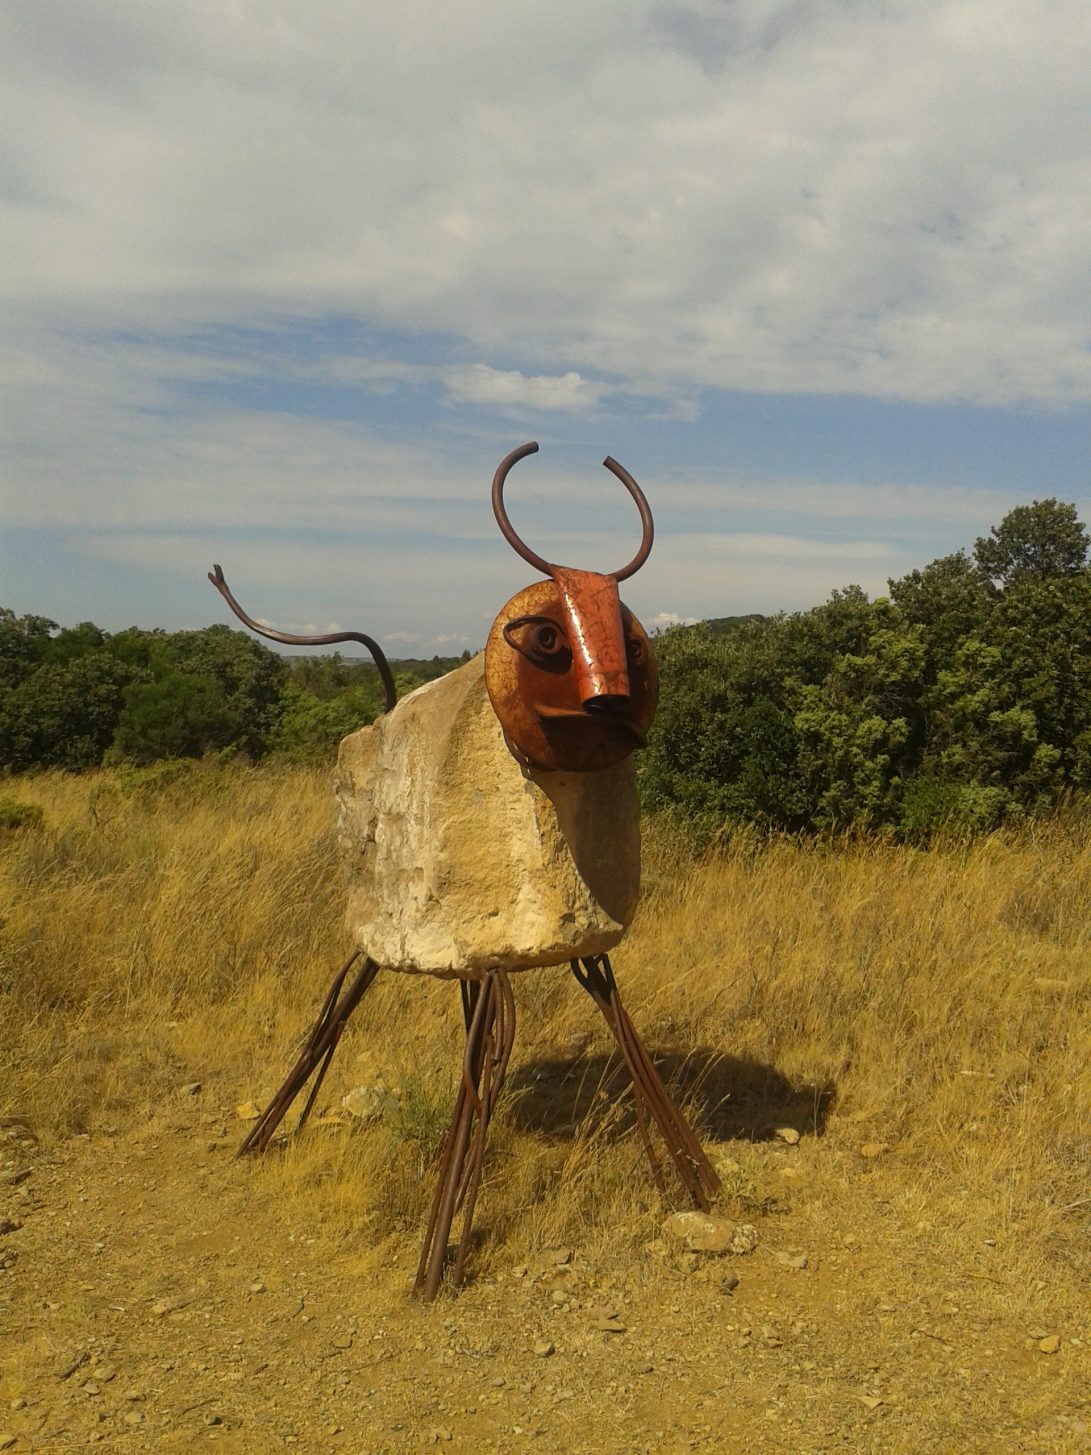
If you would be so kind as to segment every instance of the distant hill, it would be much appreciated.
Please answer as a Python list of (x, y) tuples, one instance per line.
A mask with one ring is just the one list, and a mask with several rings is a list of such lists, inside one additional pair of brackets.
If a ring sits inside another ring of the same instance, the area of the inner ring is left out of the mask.
[(707, 619), (705, 623), (713, 632), (719, 635), (725, 635), (748, 623), (757, 622), (763, 622), (768, 619), (763, 614), (755, 613)]
[(403, 658), (390, 659), (390, 665), (395, 674), (404, 673), (418, 678), (423, 682), (434, 680), (470, 660), (472, 654), (467, 651), (458, 656), (434, 656), (428, 659)]
[[(458, 656), (436, 656), (426, 659), (388, 657), (388, 662), (395, 677), (412, 677), (421, 683), (432, 681), (470, 660), (472, 654), (468, 651)], [(287, 659), (290, 667), (301, 676), (314, 669), (310, 664), (334, 661), (334, 656), (347, 673), (365, 673), (374, 677), (376, 670), (373, 663), (369, 657), (335, 654), (326, 657), (308, 656), (295, 656)]]

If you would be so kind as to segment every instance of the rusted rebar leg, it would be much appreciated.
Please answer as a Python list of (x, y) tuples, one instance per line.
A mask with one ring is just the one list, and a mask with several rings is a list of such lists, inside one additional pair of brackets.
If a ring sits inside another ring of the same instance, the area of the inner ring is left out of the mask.
[(346, 1023), (376, 976), (379, 966), (367, 956), (349, 988), (342, 996), (341, 990), (348, 973), (363, 952), (357, 950), (352, 954), (335, 979), (325, 999), (319, 1018), (291, 1072), (238, 1149), (237, 1156), (265, 1149), (290, 1106), (317, 1068), (318, 1074), (296, 1127), (297, 1131), (303, 1127), (313, 1106)]
[(601, 1011), (621, 1051), (633, 1088), (638, 1129), (658, 1187), (663, 1190), (662, 1174), (646, 1125), (645, 1111), (649, 1112), (657, 1127), (678, 1174), (696, 1206), (707, 1211), (712, 1197), (720, 1190), (720, 1181), (693, 1132), (669, 1096), (621, 1001), (608, 955), (601, 955), (570, 962), (573, 973)]
[(488, 971), (482, 982), (461, 982), (462, 1005), (467, 1028), (467, 1041), (459, 1087), (451, 1122), (439, 1160), (436, 1186), (414, 1287), (425, 1303), (434, 1300), (443, 1277), (450, 1233), (455, 1216), (462, 1209), (462, 1224), (449, 1281), (453, 1290), (461, 1285), (484, 1158), (489, 1122), (504, 1079), (514, 1042), (515, 1022), (514, 1000), (508, 976), (501, 968)]

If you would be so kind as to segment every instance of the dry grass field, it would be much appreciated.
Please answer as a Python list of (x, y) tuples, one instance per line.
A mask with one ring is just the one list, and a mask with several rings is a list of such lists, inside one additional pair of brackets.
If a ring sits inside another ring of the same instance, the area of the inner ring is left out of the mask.
[[(13, 780), (4, 791), (42, 809), (42, 822), (0, 835), (0, 1332), (0, 1448), (389, 1452), (425, 1448), (583, 1452), (1080, 1451), (1091, 1449), (1091, 831), (1072, 821), (924, 852), (881, 842), (822, 844), (737, 838), (698, 856), (666, 825), (648, 829), (644, 904), (613, 964), (630, 1012), (724, 1173), (723, 1213), (758, 1229), (759, 1247), (746, 1257), (687, 1257), (659, 1237), (665, 1210), (642, 1163), (604, 1026), (564, 968), (519, 975), (517, 1052), (491, 1138), (469, 1288), (425, 1311), (408, 1294), (463, 1036), (452, 985), (382, 974), (350, 1026), (307, 1132), (256, 1163), (230, 1159), (245, 1126), (236, 1108), (275, 1090), (345, 950), (328, 774), (193, 766), (171, 775)], [(346, 1090), (379, 1082), (392, 1091), (382, 1120), (365, 1125), (340, 1110)], [(625, 1332), (599, 1330), (603, 1310), (616, 1313)]]

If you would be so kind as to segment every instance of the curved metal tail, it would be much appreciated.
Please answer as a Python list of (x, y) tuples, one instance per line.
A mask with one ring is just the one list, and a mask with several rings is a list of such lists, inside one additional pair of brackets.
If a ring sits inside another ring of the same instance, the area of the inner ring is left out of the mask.
[(246, 626), (256, 633), (269, 639), (291, 645), (315, 646), (350, 641), (360, 642), (371, 655), (383, 685), (385, 697), (384, 712), (390, 712), (397, 700), (397, 693), (392, 673), (384, 653), (373, 639), (363, 633), (347, 632), (310, 636), (301, 636), (283, 633), (259, 624), (244, 611), (231, 593), (219, 564), (214, 564), (212, 571), (208, 573), (208, 579), (219, 592), (233, 612)]

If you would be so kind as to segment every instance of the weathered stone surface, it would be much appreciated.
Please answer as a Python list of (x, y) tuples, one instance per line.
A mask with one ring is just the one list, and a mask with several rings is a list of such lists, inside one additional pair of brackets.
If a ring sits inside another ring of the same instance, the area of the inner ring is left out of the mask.
[(377, 1122), (397, 1109), (399, 1102), (398, 1095), (382, 1082), (371, 1085), (361, 1085), (352, 1089), (341, 1098), (341, 1106), (353, 1116), (367, 1123)]
[(498, 966), (520, 969), (606, 952), (618, 942), (632, 918), (639, 892), (639, 815), (631, 760), (588, 774), (546, 773), (522, 768), (509, 753), (485, 689), (481, 655), (465, 666), (409, 695), (389, 714), (341, 742), (338, 777), (340, 847), (348, 885), (347, 925), (355, 943), (383, 967), (446, 976)]
[(758, 1243), (758, 1234), (751, 1225), (737, 1225), (720, 1215), (688, 1210), (670, 1215), (664, 1222), (662, 1232), (667, 1239), (696, 1252), (719, 1254), (728, 1252), (739, 1255), (752, 1252)]

